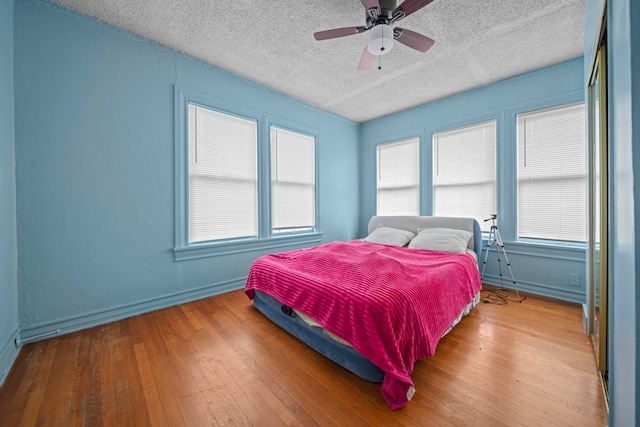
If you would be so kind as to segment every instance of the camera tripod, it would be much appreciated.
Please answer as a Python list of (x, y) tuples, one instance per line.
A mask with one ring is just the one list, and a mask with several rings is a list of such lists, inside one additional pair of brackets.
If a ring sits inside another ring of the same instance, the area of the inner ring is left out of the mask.
[(518, 298), (518, 302), (522, 302), (511, 268), (498, 228), (495, 222), (497, 218), (497, 214), (491, 214), (490, 218), (484, 220), (484, 222), (492, 220), (492, 226), (491, 226), (484, 259), (481, 277), (481, 281), (483, 279), (490, 247), (495, 244), (501, 288), (504, 288), (503, 281), (503, 276), (501, 264), (500, 252), (501, 250), (510, 274), (514, 289)]

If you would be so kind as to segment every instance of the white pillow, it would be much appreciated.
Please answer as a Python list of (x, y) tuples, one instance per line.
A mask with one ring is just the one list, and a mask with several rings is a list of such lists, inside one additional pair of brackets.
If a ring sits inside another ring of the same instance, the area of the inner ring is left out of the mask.
[(469, 240), (473, 235), (472, 232), (464, 230), (447, 228), (429, 228), (427, 229), (421, 229), (416, 237), (410, 241), (409, 248), (419, 249), (433, 251), (453, 253), (465, 253), (468, 246)]
[(381, 224), (363, 240), (366, 242), (387, 245), (403, 247), (408, 243), (416, 236), (413, 232), (405, 230), (387, 227)]

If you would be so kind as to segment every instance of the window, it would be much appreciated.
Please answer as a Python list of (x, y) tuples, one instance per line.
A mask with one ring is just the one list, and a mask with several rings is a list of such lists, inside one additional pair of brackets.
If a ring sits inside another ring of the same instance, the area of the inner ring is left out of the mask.
[(419, 215), (420, 210), (419, 187), (419, 137), (391, 143), (377, 145), (377, 215)]
[(496, 211), (496, 122), (492, 120), (474, 125), (436, 133), (433, 134), (433, 190), (434, 216), (471, 217), (477, 219), (483, 230), (488, 232), (491, 223), (483, 221)]
[(301, 134), (271, 126), (271, 213), (272, 229), (274, 233), (310, 229), (315, 228), (315, 137)]
[[(274, 137), (271, 143), (268, 123), (274, 123), (266, 113), (177, 86), (175, 90), (176, 123), (175, 128), (175, 164), (174, 196), (175, 244), (173, 251), (176, 262), (241, 253), (270, 252), (284, 250), (293, 246), (312, 246), (321, 242), (322, 234), (318, 229), (318, 217), (316, 179), (317, 172), (315, 151), (318, 131), (303, 124), (287, 121), (281, 125), (289, 130), (271, 127)], [(272, 165), (274, 184), (270, 183)], [(270, 148), (274, 149), (272, 158)]]
[(188, 108), (188, 193), (189, 243), (194, 243), (215, 240), (257, 236), (257, 122), (190, 104)]
[(518, 114), (518, 237), (525, 238), (584, 242), (586, 237), (586, 193), (585, 162), (586, 155), (585, 124), (585, 114), (584, 103)]

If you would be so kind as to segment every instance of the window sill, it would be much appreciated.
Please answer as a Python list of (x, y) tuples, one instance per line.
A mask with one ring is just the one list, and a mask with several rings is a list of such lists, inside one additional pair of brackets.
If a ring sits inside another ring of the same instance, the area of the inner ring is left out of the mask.
[[(513, 255), (530, 256), (546, 258), (550, 258), (558, 260), (577, 261), (583, 262), (586, 254), (586, 247), (585, 243), (564, 242), (558, 242), (546, 240), (519, 240), (517, 241), (503, 241), (506, 251), (509, 257)], [(483, 238), (483, 251), (486, 251), (487, 240)], [(492, 244), (492, 252), (496, 249)], [(486, 257), (486, 253), (483, 253), (482, 257)]]
[(289, 234), (285, 236), (273, 236), (269, 238), (240, 240), (198, 244), (190, 245), (192, 246), (177, 247), (173, 249), (174, 253), (175, 261), (183, 261), (204, 258), (250, 252), (255, 251), (261, 251), (301, 245), (306, 246), (315, 245), (321, 243), (322, 233), (318, 232), (311, 233)]
[(512, 244), (533, 247), (547, 248), (562, 249), (571, 250), (584, 251), (587, 247), (586, 243), (582, 242), (555, 241), (551, 240), (530, 239), (520, 239), (514, 242), (509, 242)]

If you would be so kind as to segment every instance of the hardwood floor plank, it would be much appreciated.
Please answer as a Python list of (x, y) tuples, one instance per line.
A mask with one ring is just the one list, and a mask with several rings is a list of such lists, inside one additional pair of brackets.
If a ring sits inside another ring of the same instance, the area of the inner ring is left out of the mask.
[(86, 333), (82, 332), (78, 332), (70, 335), (74, 342), (77, 348), (77, 354), (72, 375), (71, 388), (71, 396), (68, 405), (69, 415), (66, 420), (68, 426), (83, 426), (87, 424), (86, 420), (87, 412), (87, 397), (89, 393), (90, 378), (89, 377), (90, 366), (89, 355), (91, 340), (87, 338)]
[(176, 362), (171, 357), (166, 345), (166, 340), (175, 333), (169, 318), (165, 315), (176, 307), (173, 307), (151, 313), (143, 318), (148, 324), (149, 335), (144, 338), (144, 342), (149, 364), (149, 368), (166, 417), (164, 422), (179, 426), (186, 425), (182, 412), (177, 400), (184, 387)]
[(89, 425), (102, 425), (102, 416), (103, 412), (102, 401), (102, 371), (105, 365), (101, 359), (102, 355), (102, 341), (101, 336), (104, 330), (108, 330), (109, 325), (95, 327), (90, 331), (88, 337), (90, 341), (88, 359), (89, 357), (89, 367), (88, 376), (89, 374), (86, 416), (86, 420)]
[(38, 361), (38, 368), (35, 376), (38, 380), (34, 385), (30, 393), (23, 413), (18, 426), (30, 426), (35, 425), (43, 405), (46, 396), (45, 395), (47, 389), (46, 385), (50, 376), (60, 340), (50, 340), (42, 352), (42, 359)]
[(72, 418), (72, 397), (73, 389), (69, 387), (69, 378), (73, 378), (79, 351), (80, 336), (66, 336), (61, 338), (60, 342), (58, 346), (55, 359), (51, 365), (57, 367), (51, 371), (46, 388), (59, 391), (43, 400), (41, 406), (36, 424), (42, 426), (51, 424), (51, 419), (62, 419), (67, 426)]
[(119, 425), (118, 421), (120, 410), (112, 412), (111, 408), (118, 407), (117, 403), (115, 383), (114, 360), (113, 361), (114, 345), (118, 342), (119, 334), (119, 323), (103, 329), (100, 338), (101, 342), (100, 344), (101, 354), (99, 355), (102, 368), (100, 372), (101, 396), (101, 410), (102, 425), (108, 426), (111, 425)]
[(139, 372), (146, 404), (145, 408), (150, 421), (151, 425), (162, 425), (163, 421), (168, 418), (164, 411), (159, 392), (156, 386), (154, 378), (151, 372), (151, 364), (145, 348), (145, 343), (139, 343), (134, 345), (134, 350), (136, 357), (136, 362)]
[(607, 417), (590, 341), (582, 330), (580, 306), (532, 296), (522, 303), (512, 302), (506, 305), (481, 304), (440, 342), (434, 357), (416, 362), (412, 376), (417, 393), (403, 410), (391, 411), (381, 396), (380, 385), (366, 382), (310, 349), (259, 313), (240, 290), (24, 346), (0, 393), (0, 425), (53, 425), (318, 426), (342, 425), (357, 426), (424, 426), (605, 426)]
[(0, 398), (0, 415), (7, 424), (13, 426), (18, 425), (30, 396), (30, 393), (38, 377), (37, 374), (44, 350), (47, 346), (47, 342), (39, 342), (26, 347), (21, 350), (14, 364), (11, 374), (6, 378), (5, 383), (0, 390), (0, 396), (2, 396), (2, 390), (11, 390), (12, 395), (11, 400), (7, 398), (4, 399)]

